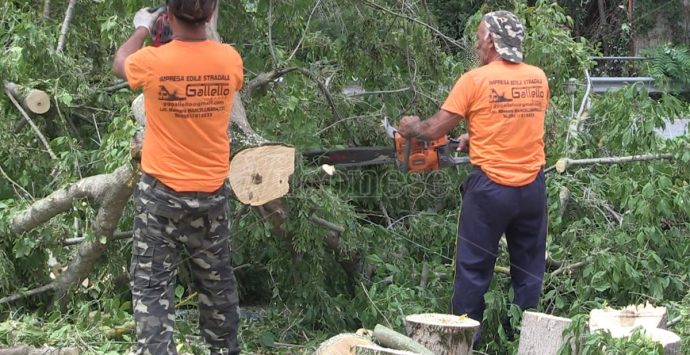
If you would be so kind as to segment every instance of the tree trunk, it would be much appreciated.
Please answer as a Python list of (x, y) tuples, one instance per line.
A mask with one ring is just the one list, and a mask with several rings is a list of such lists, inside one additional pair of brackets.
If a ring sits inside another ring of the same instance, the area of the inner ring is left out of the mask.
[(377, 324), (374, 329), (373, 336), (377, 343), (391, 349), (408, 351), (419, 354), (428, 355), (434, 355), (434, 353), (414, 339), (413, 339), (384, 326)]
[(547, 314), (525, 311), (523, 315), (519, 342), (518, 355), (557, 355), (561, 346), (566, 342), (563, 336), (564, 329), (571, 323), (570, 319), (552, 316)]
[(479, 327), (480, 323), (464, 316), (458, 316), (447, 314), (438, 314), (431, 313), (427, 314), (418, 314), (407, 316), (405, 320), (407, 334), (413, 339), (425, 346), (435, 354), (440, 355), (462, 355), (471, 353), (475, 334)]

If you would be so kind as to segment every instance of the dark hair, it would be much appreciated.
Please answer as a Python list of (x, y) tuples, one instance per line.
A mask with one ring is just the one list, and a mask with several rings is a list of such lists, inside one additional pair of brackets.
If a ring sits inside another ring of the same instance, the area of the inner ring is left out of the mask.
[(205, 23), (206, 20), (211, 17), (216, 6), (217, 0), (166, 0), (166, 4), (169, 12), (182, 21), (191, 25), (197, 25)]

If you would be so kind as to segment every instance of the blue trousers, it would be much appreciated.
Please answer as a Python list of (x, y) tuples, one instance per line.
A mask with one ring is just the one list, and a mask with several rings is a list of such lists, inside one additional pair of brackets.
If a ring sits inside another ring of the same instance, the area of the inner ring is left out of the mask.
[(532, 183), (521, 187), (511, 187), (494, 183), (478, 168), (474, 168), (467, 177), (463, 185), (461, 216), (458, 228), (458, 240), (456, 252), (456, 268), (452, 306), (452, 312), (458, 315), (465, 314), (481, 323), (485, 306), (484, 295), (492, 280), (500, 237), (505, 233), (510, 260), (511, 281), (514, 292), (514, 303), (523, 309), (536, 308), (540, 297), (545, 267), (545, 245), (547, 226), (547, 211), (544, 173), (540, 172)]

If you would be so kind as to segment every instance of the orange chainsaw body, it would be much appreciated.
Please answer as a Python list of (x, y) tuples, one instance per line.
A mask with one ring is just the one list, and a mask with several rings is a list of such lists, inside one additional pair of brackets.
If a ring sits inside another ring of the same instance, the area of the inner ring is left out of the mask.
[(403, 162), (405, 154), (405, 150), (406, 144), (411, 144), (407, 167), (409, 172), (429, 172), (441, 169), (440, 160), (439, 149), (448, 145), (449, 141), (448, 136), (443, 136), (435, 140), (429, 141), (425, 141), (414, 138), (406, 139), (396, 132), (394, 137), (396, 156), (399, 164)]

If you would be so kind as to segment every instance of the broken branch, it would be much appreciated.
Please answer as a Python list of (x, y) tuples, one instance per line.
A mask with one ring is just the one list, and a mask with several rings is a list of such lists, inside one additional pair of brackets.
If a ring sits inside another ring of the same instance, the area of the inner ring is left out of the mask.
[(557, 161), (554, 168), (560, 173), (565, 172), (570, 167), (576, 165), (610, 164), (644, 161), (663, 160), (673, 159), (673, 154), (667, 153), (663, 153), (661, 154), (655, 154), (639, 155), (619, 157), (592, 158), (586, 159), (577, 159), (562, 158)]
[(66, 37), (70, 23), (73, 17), (74, 11), (75, 5), (76, 7), (77, 0), (70, 0), (65, 14), (65, 18), (62, 25), (57, 47), (56, 50), (58, 52), (62, 52), (65, 44)]

